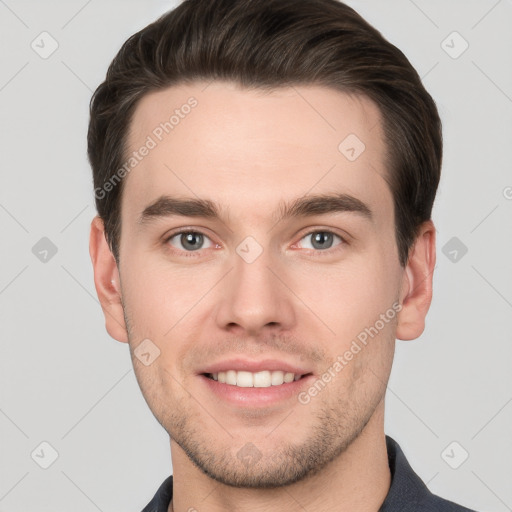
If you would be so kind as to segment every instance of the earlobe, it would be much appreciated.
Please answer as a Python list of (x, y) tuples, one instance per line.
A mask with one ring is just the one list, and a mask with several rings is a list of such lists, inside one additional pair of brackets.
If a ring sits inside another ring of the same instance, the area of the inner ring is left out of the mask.
[(436, 260), (436, 247), (435, 238), (436, 230), (431, 220), (423, 223), (420, 227), (414, 244), (410, 252), (408, 262), (405, 268), (401, 293), (402, 309), (399, 314), (396, 335), (399, 340), (411, 340), (420, 336), (424, 329), (426, 316), (432, 300), (432, 290), (433, 272)]
[(105, 323), (107, 331), (111, 337), (121, 342), (128, 342), (128, 337), (124, 318), (118, 268), (114, 257), (105, 238), (104, 225), (102, 220), (99, 216), (95, 216), (91, 223), (89, 250), (93, 266), (95, 287), (105, 318)]

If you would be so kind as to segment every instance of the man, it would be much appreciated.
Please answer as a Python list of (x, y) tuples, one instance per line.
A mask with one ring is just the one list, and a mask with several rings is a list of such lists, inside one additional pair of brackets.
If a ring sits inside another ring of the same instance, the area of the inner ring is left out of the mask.
[(99, 215), (92, 221), (90, 243), (96, 286), (110, 336), (129, 345), (136, 376), (148, 406), (169, 435), (173, 470), (144, 512), (295, 510), (326, 511), (460, 511), (469, 510), (432, 495), (408, 464), (398, 444), (384, 434), (384, 397), (393, 359), (395, 339), (411, 340), (421, 335), (432, 295), (432, 275), (435, 264), (435, 229), (430, 217), (440, 174), (442, 151), (441, 125), (435, 104), (406, 57), (349, 7), (334, 0), (188, 0), (126, 41), (92, 99), (88, 143)]

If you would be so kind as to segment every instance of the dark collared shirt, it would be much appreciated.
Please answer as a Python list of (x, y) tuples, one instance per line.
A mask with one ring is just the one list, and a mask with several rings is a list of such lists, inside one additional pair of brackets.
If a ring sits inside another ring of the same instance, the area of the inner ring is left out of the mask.
[[(390, 488), (387, 497), (378, 512), (474, 512), (474, 511), (433, 495), (412, 469), (399, 445), (391, 437), (386, 436), (389, 465), (392, 479)], [(172, 496), (172, 474), (164, 481), (151, 501), (141, 512), (167, 512)]]

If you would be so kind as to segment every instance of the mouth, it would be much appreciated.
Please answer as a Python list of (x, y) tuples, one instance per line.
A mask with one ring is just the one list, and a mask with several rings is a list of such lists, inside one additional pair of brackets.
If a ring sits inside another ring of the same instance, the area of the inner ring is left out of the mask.
[(282, 370), (266, 370), (255, 372), (230, 370), (211, 373), (207, 373), (201, 374), (209, 379), (224, 384), (241, 388), (268, 388), (276, 386), (280, 386), (298, 381), (313, 374), (310, 373), (302, 374), (289, 372)]
[(206, 395), (236, 408), (235, 410), (250, 408), (274, 410), (288, 404), (290, 405), (297, 401), (298, 394), (305, 388), (311, 385), (315, 378), (312, 367), (304, 366), (297, 362), (287, 361), (282, 358), (274, 358), (268, 357), (263, 360), (255, 361), (239, 355), (219, 361), (210, 363), (208, 366), (201, 368), (197, 374), (200, 385)]
[(230, 411), (244, 409), (275, 410), (274, 407), (281, 407), (287, 404), (296, 404), (299, 393), (312, 384), (315, 378), (313, 373), (295, 373), (278, 370), (263, 370), (256, 372), (228, 370), (224, 371), (203, 373), (198, 375), (206, 393), (235, 408)]

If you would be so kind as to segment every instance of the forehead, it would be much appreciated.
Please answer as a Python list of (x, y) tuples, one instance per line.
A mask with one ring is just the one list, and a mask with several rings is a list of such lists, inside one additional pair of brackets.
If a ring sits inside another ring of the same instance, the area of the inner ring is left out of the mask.
[(345, 192), (370, 203), (383, 215), (392, 207), (392, 198), (385, 179), (385, 149), (380, 112), (377, 106), (366, 97), (346, 94), (324, 86), (303, 86), (283, 87), (267, 91), (242, 88), (230, 82), (199, 83), (179, 85), (143, 96), (135, 111), (128, 135), (129, 158), (134, 152), (138, 153), (136, 165), (126, 175), (122, 203), (122, 213), (134, 218), (149, 203), (164, 194), (214, 199), (231, 211), (251, 211), (253, 220), (263, 217), (270, 207), (283, 200), (296, 198), (308, 193)]

